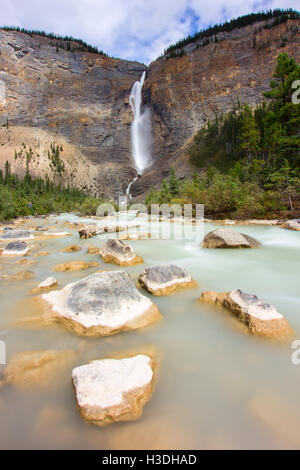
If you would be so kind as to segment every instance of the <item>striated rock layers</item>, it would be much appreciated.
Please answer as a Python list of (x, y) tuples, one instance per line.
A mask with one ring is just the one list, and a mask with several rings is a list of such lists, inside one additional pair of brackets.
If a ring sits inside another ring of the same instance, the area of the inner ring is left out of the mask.
[[(136, 175), (130, 151), (130, 125), (132, 121), (132, 113), (129, 103), (130, 90), (134, 82), (140, 79), (146, 66), (140, 63), (110, 58), (92, 53), (56, 48), (56, 42), (40, 36), (0, 30), (0, 79), (5, 83), (6, 97), (0, 104), (0, 167), (4, 166), (6, 159), (10, 161), (13, 170), (21, 175), (25, 173), (27, 163), (32, 174), (52, 177), (57, 180), (112, 198), (125, 194), (126, 188)], [(246, 102), (253, 105), (262, 100), (262, 93), (268, 86), (279, 52), (287, 52), (300, 61), (299, 34), (299, 20), (290, 20), (266, 30), (263, 22), (225, 33), (218, 33), (218, 40), (202, 47), (201, 42), (186, 45), (184, 56), (170, 59), (163, 57), (149, 65), (143, 91), (143, 104), (149, 105), (152, 115), (155, 163), (145, 174), (133, 183), (131, 190), (133, 196), (141, 195), (168, 175), (171, 166), (175, 167), (178, 176), (182, 177), (191, 173), (186, 150), (194, 134), (219, 111), (228, 112), (239, 99), (242, 104)], [(64, 167), (62, 174), (55, 170), (55, 154), (57, 147)]]

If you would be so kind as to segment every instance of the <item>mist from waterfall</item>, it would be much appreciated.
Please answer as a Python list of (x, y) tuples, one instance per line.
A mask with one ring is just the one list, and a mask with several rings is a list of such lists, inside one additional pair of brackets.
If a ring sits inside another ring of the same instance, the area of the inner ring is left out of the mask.
[(132, 153), (136, 169), (139, 175), (142, 175), (145, 169), (150, 166), (152, 159), (152, 137), (151, 114), (149, 108), (142, 109), (142, 90), (147, 72), (143, 72), (141, 80), (135, 82), (132, 88), (129, 101), (134, 115), (134, 119), (131, 128), (131, 133)]

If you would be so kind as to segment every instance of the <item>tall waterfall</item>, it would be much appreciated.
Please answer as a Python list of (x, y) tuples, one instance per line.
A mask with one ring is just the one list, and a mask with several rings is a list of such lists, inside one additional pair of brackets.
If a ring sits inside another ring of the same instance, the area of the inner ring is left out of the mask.
[(151, 150), (152, 152), (152, 134), (150, 110), (146, 107), (143, 111), (141, 106), (142, 100), (142, 90), (145, 79), (146, 72), (143, 73), (140, 81), (135, 82), (132, 88), (129, 101), (133, 112), (134, 118), (131, 129), (132, 154), (134, 159), (136, 170), (139, 175), (143, 174), (145, 169), (150, 166), (152, 159)]

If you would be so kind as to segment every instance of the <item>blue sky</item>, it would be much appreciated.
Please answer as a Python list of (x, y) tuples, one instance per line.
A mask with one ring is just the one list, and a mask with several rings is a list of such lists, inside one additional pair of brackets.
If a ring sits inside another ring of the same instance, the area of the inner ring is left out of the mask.
[(273, 8), (299, 8), (299, 0), (210, 0), (63, 0), (4, 0), (1, 6), (1, 24), (14, 25), (31, 29), (40, 29), (64, 35), (70, 35), (80, 38), (114, 56), (128, 59), (141, 61), (147, 64), (159, 56), (167, 46), (191, 33), (208, 26), (217, 23), (251, 12)]

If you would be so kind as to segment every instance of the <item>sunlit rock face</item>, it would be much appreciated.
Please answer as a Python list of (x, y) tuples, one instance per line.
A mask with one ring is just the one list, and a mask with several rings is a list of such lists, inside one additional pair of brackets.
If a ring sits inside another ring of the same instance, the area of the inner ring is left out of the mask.
[[(56, 45), (47, 38), (0, 30), (0, 79), (4, 81), (6, 88), (6, 103), (0, 109), (4, 122), (8, 116), (11, 135), (11, 139), (0, 152), (0, 166), (3, 166), (7, 157), (11, 161), (12, 169), (16, 168), (20, 174), (24, 173), (26, 164), (18, 159), (14, 161), (14, 151), (19, 152), (24, 142), (28, 150), (31, 145), (34, 155), (29, 167), (32, 173), (46, 172), (42, 162), (47, 163), (47, 150), (53, 140), (63, 146), (61, 156), (65, 161), (67, 172), (62, 177), (68, 181), (74, 180), (76, 185), (113, 197), (125, 194), (126, 188), (135, 174), (131, 157), (130, 140), (130, 127), (132, 120), (132, 112), (129, 102), (130, 91), (134, 82), (140, 78), (146, 66), (140, 63), (108, 58), (100, 55), (78, 51), (56, 50)], [(76, 174), (71, 176), (75, 166)], [(96, 171), (101, 165), (101, 172)], [(16, 125), (17, 131), (13, 132)]]
[[(26, 168), (26, 158), (14, 160), (15, 150), (20, 151), (23, 143), (32, 148), (34, 155), (30, 163), (30, 173), (43, 176), (49, 172), (48, 152), (50, 143), (54, 141), (62, 147), (61, 157), (64, 161), (66, 170), (62, 177), (63, 181), (108, 197), (116, 198), (124, 193), (136, 174), (130, 143), (130, 129), (133, 119), (133, 113), (129, 101), (132, 85), (141, 78), (146, 66), (137, 62), (114, 59), (86, 52), (56, 51), (56, 44), (47, 38), (0, 30), (0, 79), (6, 84), (6, 100), (0, 106), (3, 123), (9, 118), (9, 129), (1, 129), (4, 145), (0, 147), (0, 167), (9, 159), (13, 170), (24, 176)], [(262, 92), (268, 87), (279, 52), (287, 52), (300, 61), (299, 30), (292, 35), (292, 30), (300, 21), (290, 20), (275, 27), (256, 32), (263, 24), (258, 23), (224, 34), (220, 42), (201, 47), (196, 42), (185, 47), (185, 56), (167, 60), (163, 57), (152, 63), (148, 68), (142, 94), (142, 106), (148, 105), (150, 111), (154, 137), (153, 148), (153, 166), (134, 182), (130, 190), (133, 197), (143, 195), (153, 185), (157, 185), (169, 174), (170, 166), (174, 167), (178, 176), (183, 177), (193, 173), (186, 151), (194, 134), (219, 111), (228, 112), (238, 101), (252, 105), (262, 100)], [(286, 45), (281, 47), (283, 36), (287, 39)]]

